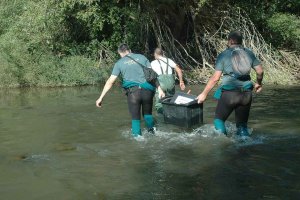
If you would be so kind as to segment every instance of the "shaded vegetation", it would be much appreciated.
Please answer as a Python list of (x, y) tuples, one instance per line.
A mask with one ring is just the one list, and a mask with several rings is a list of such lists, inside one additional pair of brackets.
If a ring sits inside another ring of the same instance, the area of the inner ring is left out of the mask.
[(255, 0), (237, 0), (239, 1), (231, 0), (235, 5), (239, 6), (247, 11), (251, 19), (254, 23), (260, 32), (268, 42), (275, 46), (275, 47), (286, 48), (300, 52), (300, 15), (299, 17), (300, 9), (300, 0), (271, 0), (267, 1)]
[[(265, 63), (270, 74), (266, 81), (270, 83), (278, 83), (295, 82), (299, 74), (299, 63), (294, 61), (299, 57), (300, 47), (300, 22), (299, 15), (300, 3), (296, 0), (285, 1), (281, 0), (263, 1), (243, 1), (226, 0), (221, 2), (214, 0), (160, 0), (156, 1), (144, 0), (140, 1), (124, 0), (2, 0), (0, 4), (0, 87), (35, 86), (67, 86), (93, 84), (103, 81), (109, 76), (113, 62), (119, 58), (115, 51), (119, 43), (126, 42), (131, 46), (133, 51), (143, 53), (151, 57), (151, 53), (156, 46), (161, 46), (165, 48), (168, 55), (178, 62), (191, 75), (186, 78), (191, 82), (205, 82), (212, 70), (215, 57), (226, 45), (226, 36), (231, 29), (243, 29), (246, 36), (247, 46), (251, 45), (256, 46), (256, 52)], [(286, 63), (283, 70), (278, 67)]]

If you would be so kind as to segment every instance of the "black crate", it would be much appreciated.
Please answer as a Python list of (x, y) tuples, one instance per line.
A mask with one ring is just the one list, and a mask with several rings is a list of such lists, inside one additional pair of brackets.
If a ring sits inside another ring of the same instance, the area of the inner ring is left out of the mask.
[(167, 123), (173, 124), (181, 127), (190, 128), (196, 125), (202, 124), (203, 122), (203, 104), (199, 104), (195, 101), (185, 105), (186, 104), (176, 104), (171, 102), (171, 98), (167, 98), (162, 101), (164, 120), (164, 122)]

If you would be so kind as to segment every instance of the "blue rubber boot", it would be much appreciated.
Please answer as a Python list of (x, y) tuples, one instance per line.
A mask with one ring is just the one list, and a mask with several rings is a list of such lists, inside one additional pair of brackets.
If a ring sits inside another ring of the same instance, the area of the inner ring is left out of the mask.
[(140, 120), (132, 120), (132, 134), (135, 138), (136, 137), (141, 135)]
[(145, 124), (146, 124), (149, 134), (150, 133), (154, 134), (154, 120), (152, 115), (144, 115)]
[(227, 135), (224, 121), (219, 119), (214, 119), (214, 121), (215, 129), (219, 132), (225, 134), (223, 135)]
[(241, 123), (236, 125), (237, 129), (237, 135), (240, 136), (249, 136), (248, 128), (247, 127), (247, 123)]

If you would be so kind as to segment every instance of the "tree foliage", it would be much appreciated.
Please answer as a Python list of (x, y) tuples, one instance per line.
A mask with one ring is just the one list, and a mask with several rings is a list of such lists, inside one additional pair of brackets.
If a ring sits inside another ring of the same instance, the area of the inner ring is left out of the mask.
[[(299, 43), (299, 26), (300, 20), (299, 16), (300, 12), (300, 0), (271, 0), (267, 1), (255, 0), (231, 0), (232, 4), (239, 6), (245, 10), (248, 14), (260, 32), (268, 42), (277, 47), (291, 49), (300, 52)], [(296, 43), (295, 45), (291, 45), (291, 43)], [(293, 32), (292, 29), (297, 29)], [(285, 25), (284, 22), (288, 22)], [(287, 37), (285, 36), (290, 35)]]
[[(133, 51), (150, 55), (156, 46), (170, 44), (174, 46), (167, 51), (186, 69), (202, 68), (207, 64), (213, 64), (214, 58), (220, 50), (215, 44), (222, 43), (229, 30), (222, 24), (231, 11), (239, 9), (244, 10), (253, 22), (258, 30), (266, 40), (274, 46), (281, 48), (287, 48), (294, 51), (298, 54), (300, 49), (299, 34), (299, 14), (300, 2), (296, 0), (277, 0), (265, 1), (253, 0), (249, 1), (243, 0), (238, 1), (232, 0), (219, 1), (215, 0), (159, 0), (155, 1), (145, 0), (135, 1), (128, 0), (0, 0), (0, 86), (49, 86), (94, 84), (105, 79), (109, 74), (112, 64), (118, 57), (115, 50), (120, 43), (129, 43)], [(190, 58), (194, 58), (193, 63), (188, 66), (183, 63)], [(221, 35), (216, 34), (219, 30), (223, 31)], [(235, 24), (235, 19), (229, 22)]]
[(280, 13), (276, 13), (270, 17), (267, 21), (268, 26), (273, 33), (273, 37), (272, 38), (274, 43), (277, 44), (291, 48), (291, 49), (300, 50), (300, 16), (293, 15), (291, 14)]

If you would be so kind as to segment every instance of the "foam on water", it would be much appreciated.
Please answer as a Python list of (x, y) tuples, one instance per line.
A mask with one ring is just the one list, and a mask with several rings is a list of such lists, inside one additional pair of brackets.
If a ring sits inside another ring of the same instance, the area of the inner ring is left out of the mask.
[(266, 138), (263, 136), (234, 136), (233, 135), (232, 140), (235, 144), (238, 147), (249, 146), (263, 144)]
[(245, 136), (236, 136), (236, 128), (235, 124), (227, 121), (225, 125), (228, 135), (226, 136), (223, 134), (216, 131), (213, 124), (206, 124), (191, 131), (182, 131), (178, 132), (174, 131), (156, 130), (154, 135), (149, 133), (145, 130), (142, 131), (142, 136), (132, 137), (131, 132), (128, 130), (122, 132), (123, 137), (128, 138), (134, 141), (136, 141), (142, 144), (153, 143), (151, 142), (157, 143), (172, 144), (170, 145), (179, 144), (186, 144), (184, 145), (192, 144), (197, 141), (208, 141), (213, 144), (214, 141), (227, 142), (231, 142), (238, 147), (245, 146), (249, 146), (254, 145), (263, 144), (266, 139), (266, 136), (260, 135), (252, 135), (253, 129), (249, 128), (248, 130), (250, 135), (249, 137)]
[(47, 161), (51, 160), (50, 159), (50, 156), (46, 154), (34, 154), (26, 156), (23, 160), (25, 161), (32, 162)]

